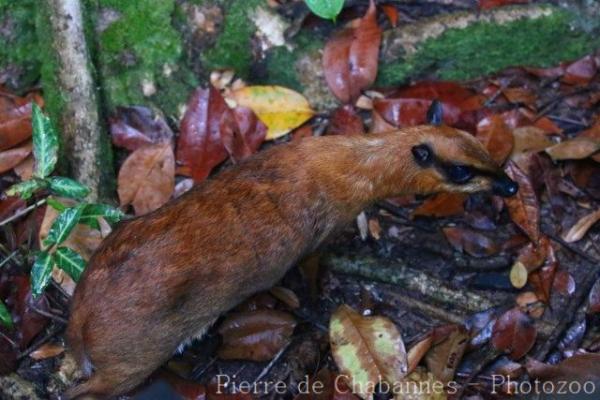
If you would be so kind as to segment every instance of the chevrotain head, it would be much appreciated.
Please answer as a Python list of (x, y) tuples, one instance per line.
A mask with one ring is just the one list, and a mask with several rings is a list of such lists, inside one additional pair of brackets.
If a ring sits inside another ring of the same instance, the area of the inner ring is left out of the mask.
[(492, 191), (496, 194), (505, 197), (510, 197), (518, 192), (518, 184), (509, 178), (498, 164), (492, 160), (490, 156), (481, 143), (473, 136), (466, 132), (442, 125), (440, 126), (422, 126), (406, 129), (405, 139), (410, 145), (411, 160), (410, 165), (411, 174), (410, 183), (414, 185), (416, 193), (426, 194), (444, 191), (469, 193), (481, 191)]

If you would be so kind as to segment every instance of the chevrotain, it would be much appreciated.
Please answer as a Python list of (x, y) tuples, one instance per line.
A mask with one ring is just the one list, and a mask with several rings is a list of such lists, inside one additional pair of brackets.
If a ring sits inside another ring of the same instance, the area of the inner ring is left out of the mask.
[(270, 288), (302, 257), (315, 250), (334, 230), (347, 224), (363, 209), (376, 200), (406, 194), (425, 195), (443, 191), (468, 193), (491, 190), (504, 197), (515, 194), (518, 187), (491, 158), (479, 141), (469, 134), (449, 127), (428, 125), (408, 128), (386, 133), (355, 136), (325, 136), (274, 146), (218, 174), (152, 213), (121, 223), (105, 240), (92, 257), (74, 293), (67, 337), (71, 352), (89, 379), (66, 393), (71, 398), (86, 393), (102, 396), (114, 396), (128, 391), (142, 382), (183, 344), (203, 334), (219, 316), (254, 293)]

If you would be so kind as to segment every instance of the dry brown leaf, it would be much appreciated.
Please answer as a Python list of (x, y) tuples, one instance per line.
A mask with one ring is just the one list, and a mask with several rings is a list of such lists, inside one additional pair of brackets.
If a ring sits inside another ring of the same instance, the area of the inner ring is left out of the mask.
[(46, 343), (30, 353), (30, 357), (35, 360), (41, 360), (49, 358), (55, 357), (63, 353), (65, 349), (62, 345), (55, 343)]
[(300, 302), (296, 294), (291, 290), (287, 288), (281, 286), (277, 286), (270, 289), (270, 293), (279, 300), (285, 304), (292, 309), (300, 308)]
[(509, 198), (505, 198), (504, 201), (507, 206), (510, 215), (513, 222), (523, 230), (534, 243), (537, 243), (540, 237), (539, 224), (539, 206), (536, 194), (529, 178), (514, 162), (509, 161), (505, 169), (508, 176), (519, 184), (519, 190), (515, 196)]
[(32, 141), (27, 141), (27, 142), (17, 147), (6, 150), (0, 152), (0, 173), (3, 173), (12, 169), (24, 160), (31, 154), (32, 148)]
[(260, 309), (254, 311), (231, 314), (219, 325), (219, 332), (223, 338), (223, 342), (218, 351), (219, 357), (223, 359), (240, 359), (258, 361), (269, 361), (287, 344), (297, 323), (289, 313), (268, 309)]
[(449, 334), (445, 340), (433, 346), (425, 356), (425, 362), (430, 372), (439, 380), (446, 384), (454, 378), (455, 371), (462, 359), (464, 353), (469, 342), (469, 336), (467, 331), (463, 327), (458, 326)]
[(575, 242), (583, 238), (587, 232), (594, 224), (600, 220), (600, 209), (586, 215), (578, 220), (562, 237), (566, 242), (570, 243)]
[(170, 199), (174, 189), (175, 164), (173, 151), (170, 144), (164, 143), (140, 148), (129, 155), (121, 167), (118, 177), (118, 192), (121, 206), (132, 204), (137, 215), (143, 215), (160, 207)]
[(427, 216), (440, 218), (463, 214), (464, 212), (464, 203), (468, 196), (462, 193), (456, 193), (442, 192), (428, 198), (418, 207), (411, 213), (411, 217), (423, 216)]
[(532, 319), (521, 311), (519, 308), (513, 308), (505, 313), (498, 319), (494, 325), (492, 335), (492, 343), (495, 349), (508, 353), (511, 359), (515, 360), (520, 358), (527, 354), (534, 344), (537, 336), (537, 331)]
[(576, 159), (583, 159), (588, 157), (600, 150), (600, 140), (581, 135), (577, 137), (552, 146), (545, 149), (546, 153), (555, 160)]

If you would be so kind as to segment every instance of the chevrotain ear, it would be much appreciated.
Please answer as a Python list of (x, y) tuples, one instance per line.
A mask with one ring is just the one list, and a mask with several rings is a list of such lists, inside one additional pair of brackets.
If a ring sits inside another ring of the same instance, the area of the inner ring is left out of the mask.
[(423, 167), (429, 167), (433, 162), (433, 153), (431, 149), (427, 144), (423, 144), (413, 146), (411, 150), (417, 164)]
[(432, 102), (427, 112), (427, 120), (429, 124), (436, 126), (440, 126), (443, 121), (443, 110), (442, 103), (436, 99), (432, 101)]

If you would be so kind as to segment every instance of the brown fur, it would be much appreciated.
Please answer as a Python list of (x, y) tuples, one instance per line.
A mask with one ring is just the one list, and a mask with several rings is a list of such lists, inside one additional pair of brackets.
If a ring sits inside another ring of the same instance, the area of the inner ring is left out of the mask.
[(414, 161), (410, 149), (417, 144), (428, 142), (440, 159), (456, 161), (495, 173), (498, 169), (478, 141), (468, 134), (446, 127), (421, 126), (383, 134), (363, 136), (334, 136), (308, 139), (271, 148), (205, 182), (151, 214), (123, 223), (109, 236), (92, 258), (75, 292), (67, 335), (71, 352), (91, 379), (66, 393), (71, 398), (86, 393), (108, 396), (124, 393), (138, 385), (155, 369), (170, 358), (181, 343), (204, 332), (217, 317), (254, 293), (272, 287), (300, 257), (312, 251), (335, 229), (349, 222), (363, 208), (377, 199), (408, 193), (426, 194), (446, 190), (471, 192), (490, 188), (489, 178), (482, 178), (465, 188), (447, 183), (437, 170), (420, 168)]

